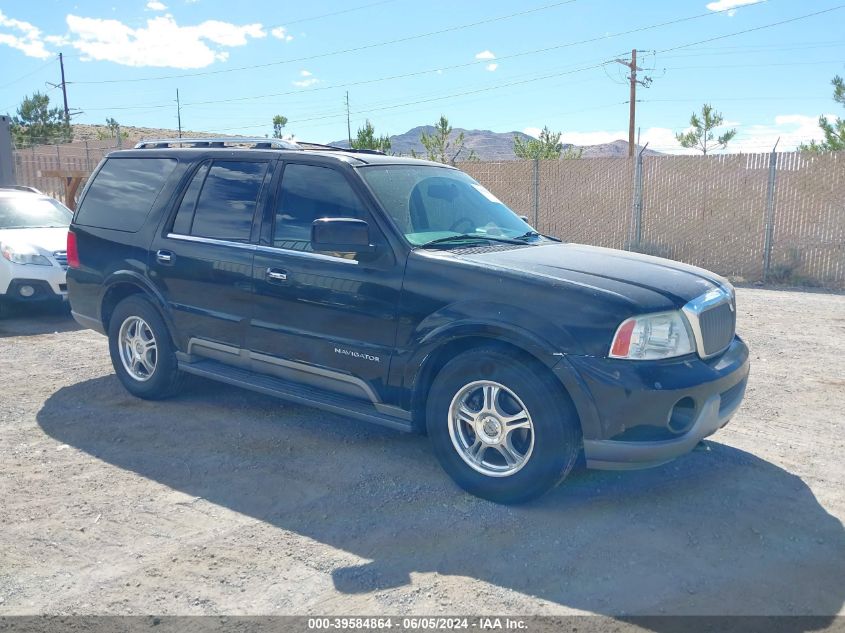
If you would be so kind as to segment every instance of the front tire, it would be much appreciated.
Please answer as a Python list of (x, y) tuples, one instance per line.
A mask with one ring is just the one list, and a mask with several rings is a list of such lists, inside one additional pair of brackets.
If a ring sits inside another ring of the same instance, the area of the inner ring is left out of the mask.
[(123, 385), (131, 394), (141, 398), (154, 400), (169, 397), (178, 391), (184, 376), (179, 370), (174, 347), (167, 328), (157, 309), (145, 298), (133, 295), (123, 300), (116, 306), (109, 323), (109, 350), (115, 373)]
[(460, 487), (474, 495), (499, 503), (519, 503), (538, 497), (561, 482), (572, 469), (580, 452), (581, 442), (577, 415), (566, 393), (552, 378), (532, 363), (494, 348), (484, 348), (466, 352), (446, 364), (434, 380), (427, 405), (426, 426), (436, 457), (444, 469)]

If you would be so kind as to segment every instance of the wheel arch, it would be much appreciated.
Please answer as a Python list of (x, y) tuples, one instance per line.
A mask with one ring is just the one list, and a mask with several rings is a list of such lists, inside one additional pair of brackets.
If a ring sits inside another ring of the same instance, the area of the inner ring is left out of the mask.
[[(474, 349), (487, 348), (498, 349), (535, 367), (555, 385), (572, 404), (572, 398), (567, 389), (556, 376), (551, 368), (560, 360), (549, 351), (550, 347), (532, 337), (508, 330), (489, 327), (477, 328), (465, 326), (454, 330), (429, 342), (425, 350), (409, 363), (409, 367), (417, 367), (416, 371), (408, 377), (410, 386), (410, 406), (414, 428), (420, 432), (425, 432), (425, 417), (426, 405), (433, 382), (440, 371), (452, 358)], [(577, 408), (573, 404), (573, 411), (577, 412)]]
[(173, 340), (173, 324), (166, 306), (166, 302), (159, 292), (141, 275), (132, 271), (117, 271), (108, 277), (103, 285), (103, 292), (99, 303), (100, 307), (100, 320), (105, 331), (108, 332), (109, 324), (114, 310), (119, 303), (128, 297), (134, 295), (142, 295), (156, 308), (164, 321), (172, 340)]

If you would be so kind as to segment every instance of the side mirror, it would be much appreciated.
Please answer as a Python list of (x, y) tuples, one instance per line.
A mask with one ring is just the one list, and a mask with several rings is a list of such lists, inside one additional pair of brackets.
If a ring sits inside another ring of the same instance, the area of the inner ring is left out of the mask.
[(330, 251), (346, 253), (358, 253), (371, 252), (375, 250), (369, 239), (369, 230), (367, 222), (358, 219), (348, 218), (322, 218), (314, 221), (311, 227), (311, 246), (314, 251), (321, 252)]
[(529, 223), (529, 218), (525, 215), (521, 215), (518, 217), (526, 223)]

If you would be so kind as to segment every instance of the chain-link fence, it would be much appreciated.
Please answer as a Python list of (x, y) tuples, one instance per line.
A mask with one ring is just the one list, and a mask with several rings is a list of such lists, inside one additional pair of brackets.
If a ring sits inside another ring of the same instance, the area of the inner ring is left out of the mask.
[[(799, 153), (743, 154), (711, 156), (642, 156), (635, 158), (588, 158), (569, 160), (466, 162), (459, 165), (540, 231), (573, 242), (640, 251), (698, 265), (727, 276), (749, 282), (764, 281), (845, 288), (845, 152), (814, 155)], [(117, 138), (19, 149), (13, 153), (17, 183), (35, 187), (66, 202), (72, 177), (83, 182), (105, 154), (120, 147)]]
[(740, 280), (845, 287), (845, 152), (814, 155), (798, 153), (705, 156), (647, 156), (636, 158), (593, 158), (557, 161), (470, 162), (459, 165), (517, 212), (527, 217), (539, 231), (570, 241), (615, 248), (625, 248), (691, 263)]

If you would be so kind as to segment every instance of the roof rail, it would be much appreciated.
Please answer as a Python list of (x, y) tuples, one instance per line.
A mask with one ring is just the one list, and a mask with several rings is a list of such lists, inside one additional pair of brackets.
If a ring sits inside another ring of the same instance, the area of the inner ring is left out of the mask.
[(250, 145), (257, 149), (302, 149), (296, 142), (275, 138), (253, 137), (212, 137), (206, 138), (184, 137), (182, 138), (166, 138), (143, 140), (135, 145), (135, 149), (165, 148), (177, 146), (197, 148), (216, 147), (220, 148), (230, 145)]
[(371, 149), (365, 149), (347, 148), (336, 146), (305, 141), (298, 141), (299, 145), (304, 149), (308, 149), (330, 151), (337, 151), (354, 153), (371, 154), (384, 155), (383, 151)]

